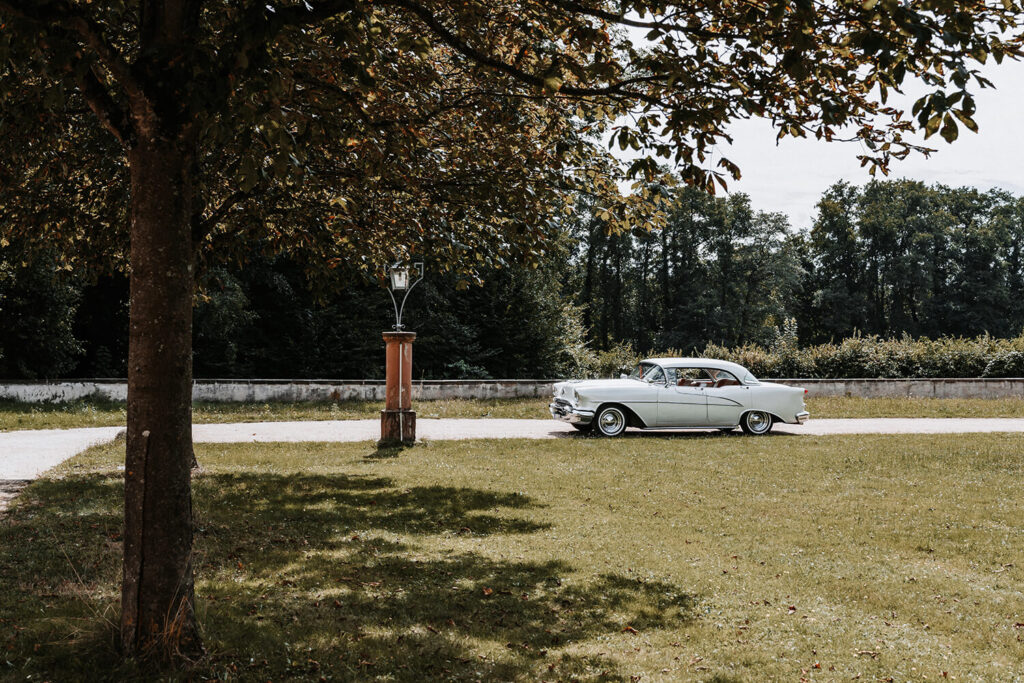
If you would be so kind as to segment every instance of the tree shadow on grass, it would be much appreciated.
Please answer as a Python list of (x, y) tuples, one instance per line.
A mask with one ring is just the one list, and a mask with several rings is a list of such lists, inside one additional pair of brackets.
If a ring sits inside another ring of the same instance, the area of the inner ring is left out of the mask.
[[(225, 677), (246, 680), (308, 679), (475, 680), (551, 679), (616, 680), (622, 676), (606, 642), (597, 648), (597, 639), (634, 638), (630, 633), (682, 626), (693, 618), (694, 598), (671, 584), (606, 574), (582, 578), (565, 561), (504, 560), (506, 537), (543, 531), (548, 526), (534, 518), (542, 506), (527, 496), (458, 487), (398, 487), (391, 479), (360, 476), (213, 474), (198, 477), (195, 488), (198, 609), (211, 655), (182, 678)], [(111, 473), (40, 482), (26, 490), (25, 499), (0, 526), (0, 544), (12, 550), (0, 559), (0, 611), (15, 630), (8, 640), (0, 639), (10, 663), (0, 677), (43, 673), (54, 679), (90, 678), (123, 679), (147, 675), (132, 663), (118, 662), (113, 646), (120, 561), (121, 478)], [(442, 541), (454, 535), (483, 538), (489, 554), (458, 550)]]

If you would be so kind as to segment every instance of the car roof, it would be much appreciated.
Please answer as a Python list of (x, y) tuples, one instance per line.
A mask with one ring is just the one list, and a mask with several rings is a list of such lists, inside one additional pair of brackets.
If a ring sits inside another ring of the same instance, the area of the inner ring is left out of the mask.
[(707, 368), (727, 370), (736, 374), (749, 374), (749, 371), (741, 365), (731, 362), (722, 360), (705, 358), (691, 358), (665, 357), (663, 358), (652, 358), (644, 359), (640, 362), (654, 363), (668, 368), (686, 367)]

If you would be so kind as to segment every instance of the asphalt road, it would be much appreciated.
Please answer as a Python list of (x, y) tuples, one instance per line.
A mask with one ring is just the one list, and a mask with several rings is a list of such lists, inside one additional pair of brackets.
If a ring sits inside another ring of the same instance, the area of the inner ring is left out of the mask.
[[(113, 440), (123, 428), (108, 427), (59, 430), (33, 430), (0, 432), (0, 508), (26, 482), (90, 447)], [(301, 442), (306, 441), (339, 442), (375, 441), (379, 436), (380, 424), (377, 419), (364, 420), (283, 422), (195, 425), (193, 429), (194, 441), (201, 443), (259, 442)], [(813, 419), (804, 425), (776, 425), (772, 434), (791, 435), (1018, 432), (1024, 432), (1024, 418), (873, 418), (869, 419)], [(420, 440), (583, 438), (569, 425), (552, 420), (494, 419), (423, 419), (416, 422)], [(699, 431), (667, 431), (645, 432), (630, 429), (623, 438), (676, 437), (683, 438), (704, 433)]]

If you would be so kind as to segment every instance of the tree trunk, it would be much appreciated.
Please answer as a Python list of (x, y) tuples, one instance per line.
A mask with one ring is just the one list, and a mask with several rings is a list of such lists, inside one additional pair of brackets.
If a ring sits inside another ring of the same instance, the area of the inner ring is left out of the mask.
[(192, 553), (191, 467), (193, 456), (191, 435), (192, 329), (193, 266), (190, 229), (192, 188), (191, 178), (193, 146), (180, 139), (162, 139), (155, 135), (140, 139), (129, 152), (131, 186), (130, 317), (125, 494), (125, 522), (121, 633), (123, 646), (127, 655), (168, 660), (193, 655), (201, 649), (194, 612)]

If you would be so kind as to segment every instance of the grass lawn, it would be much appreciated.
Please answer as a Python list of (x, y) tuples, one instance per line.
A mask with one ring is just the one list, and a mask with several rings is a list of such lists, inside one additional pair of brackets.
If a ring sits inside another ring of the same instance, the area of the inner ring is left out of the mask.
[[(1024, 397), (1008, 399), (935, 399), (822, 397), (808, 399), (807, 404), (812, 418), (902, 417), (1024, 417)], [(343, 401), (339, 402), (266, 403), (195, 403), (194, 422), (205, 423), (313, 420), (376, 419), (384, 403), (368, 401)], [(40, 429), (123, 425), (125, 421), (125, 404), (110, 401), (88, 399), (62, 404), (30, 404), (0, 400), (0, 430)], [(549, 418), (546, 399), (507, 399), (465, 400), (417, 401), (414, 406), (420, 418)]]
[[(313, 402), (225, 403), (196, 402), (193, 407), (193, 419), (196, 424), (242, 422), (317, 420), (376, 419), (383, 408), (383, 402), (350, 400), (337, 402)], [(83, 399), (67, 403), (32, 404), (0, 400), (0, 431), (9, 430), (112, 426), (124, 425), (126, 418), (125, 403), (96, 399)], [(464, 400), (457, 399), (416, 402), (415, 408), (420, 418), (462, 418), (550, 418), (546, 401), (535, 399), (508, 399)]]
[[(586, 439), (437, 442), (383, 452), (368, 444), (198, 445), (202, 469), (195, 481), (197, 594), (209, 654), (188, 677), (254, 680), (802, 680), (1016, 680), (1024, 675), (1024, 441), (1020, 435), (947, 435), (747, 438), (736, 435)], [(113, 655), (119, 570), (121, 497), (120, 446), (93, 448), (27, 488), (0, 524), (0, 678), (66, 680), (91, 677), (128, 678), (139, 673)]]

